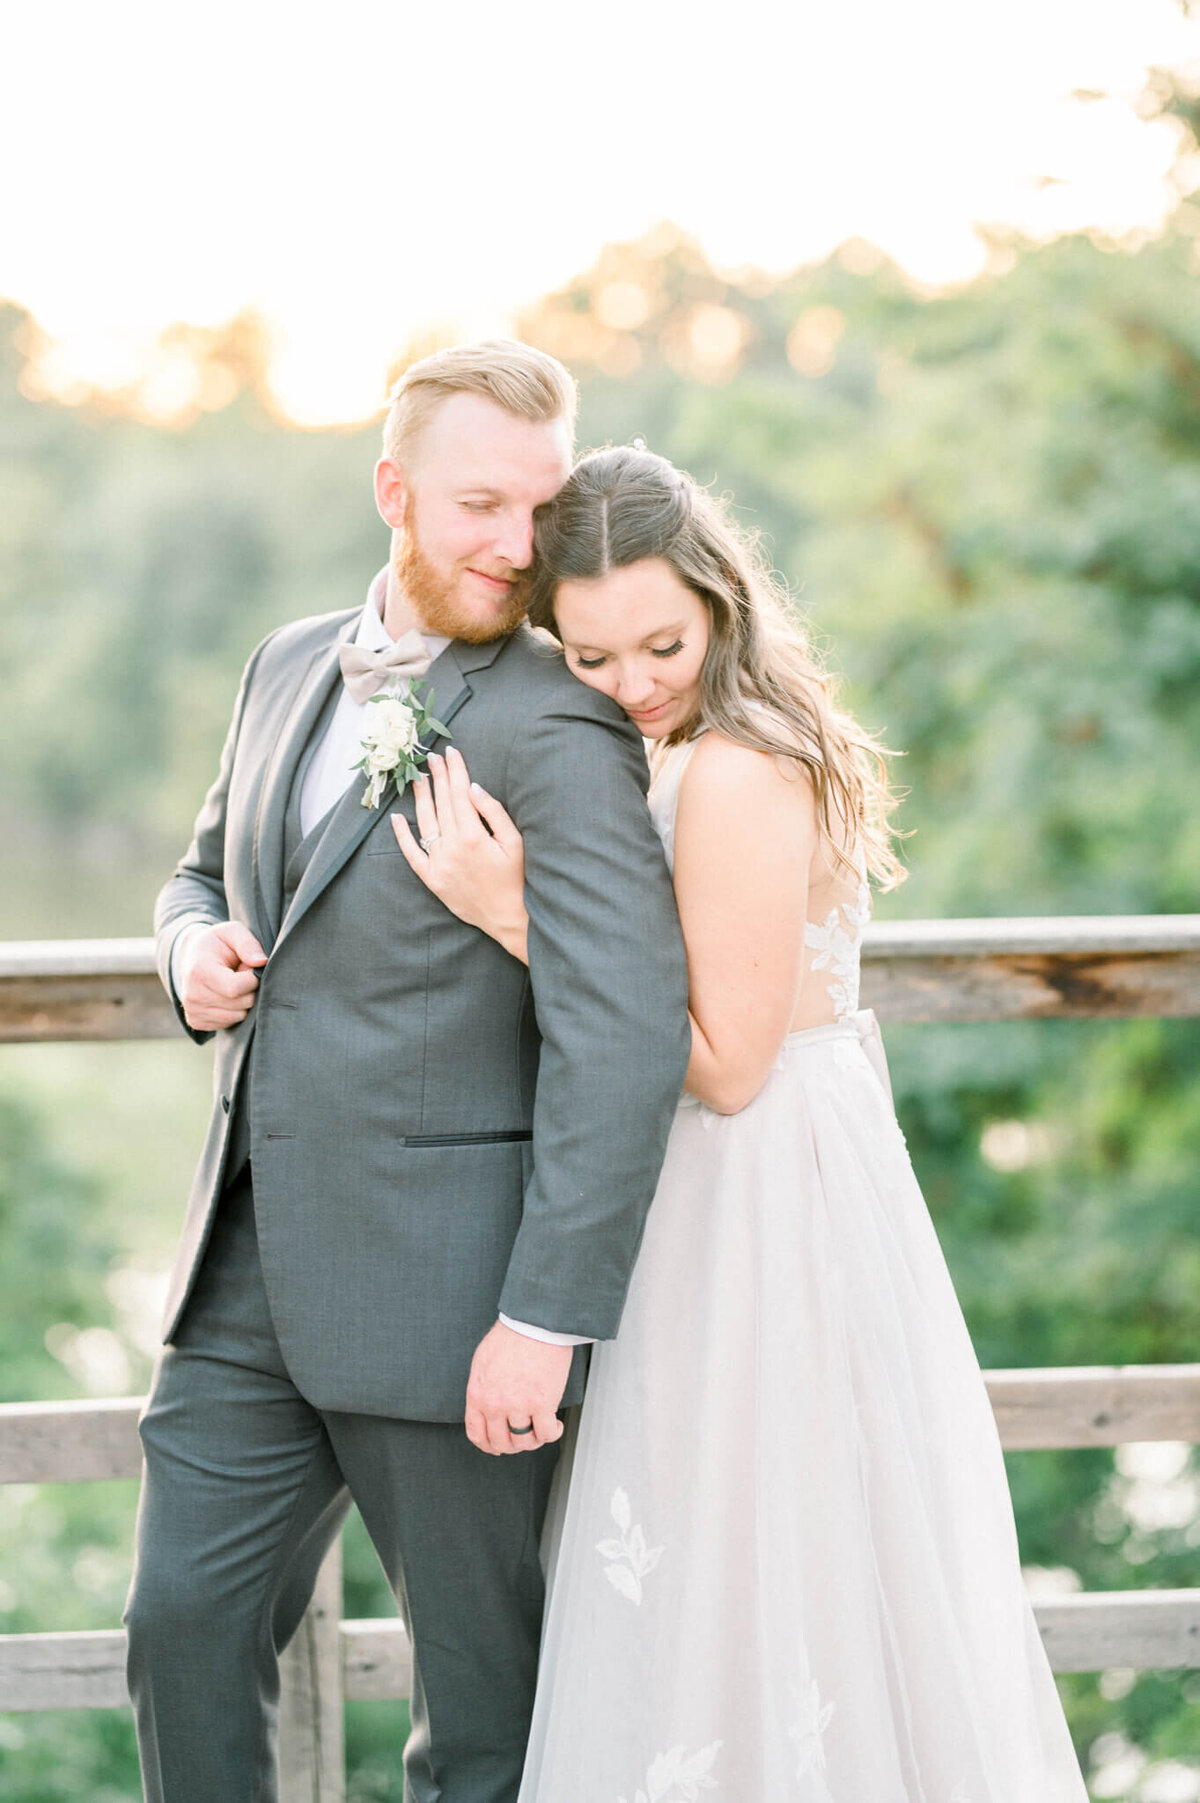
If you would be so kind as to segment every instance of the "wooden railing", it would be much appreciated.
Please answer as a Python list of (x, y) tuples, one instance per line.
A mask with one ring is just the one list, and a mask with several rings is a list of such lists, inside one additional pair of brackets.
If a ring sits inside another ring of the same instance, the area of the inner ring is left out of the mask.
[[(863, 959), (863, 1000), (884, 1021), (976, 1021), (1009, 1019), (1200, 1015), (1200, 915), (1025, 918), (874, 923), (867, 928)], [(0, 1041), (125, 1040), (176, 1036), (181, 1032), (155, 973), (152, 943), (148, 938), (0, 943)]]
[[(864, 948), (863, 999), (885, 1022), (1200, 1015), (1200, 916), (1159, 917), (919, 922), (872, 926)], [(282, 1803), (339, 1803), (344, 1795), (343, 1699), (406, 1697), (412, 1664), (399, 1620), (341, 1621), (341, 1555), (333, 1549), (302, 1627), (287, 1652), (280, 1735)], [(172, 1037), (180, 1031), (156, 978), (149, 940), (0, 944), (0, 1040), (27, 1042)], [(985, 1372), (1002, 1442), (1008, 1448), (1098, 1447), (1137, 1441), (1200, 1441), (1200, 1365)], [(1056, 1671), (1200, 1667), (1200, 1589), (1077, 1594), (1035, 1605), (1036, 1619)], [(136, 1477), (140, 1469), (136, 1399), (0, 1406), (0, 1483), (48, 1483)], [(119, 1706), (127, 1702), (121, 1631), (0, 1636), (0, 1710)]]

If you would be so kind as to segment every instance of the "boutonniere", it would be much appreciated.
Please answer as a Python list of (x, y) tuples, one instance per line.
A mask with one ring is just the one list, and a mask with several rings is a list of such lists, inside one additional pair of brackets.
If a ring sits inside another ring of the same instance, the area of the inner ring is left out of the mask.
[(369, 704), (374, 710), (371, 729), (362, 742), (364, 756), (354, 768), (364, 770), (369, 778), (361, 801), (364, 807), (375, 809), (389, 780), (394, 777), (398, 790), (402, 791), (418, 774), (428, 755), (428, 747), (423, 741), (427, 735), (449, 737), (448, 729), (435, 718), (417, 692), (423, 685), (410, 678), (403, 694), (395, 686), (371, 698)]

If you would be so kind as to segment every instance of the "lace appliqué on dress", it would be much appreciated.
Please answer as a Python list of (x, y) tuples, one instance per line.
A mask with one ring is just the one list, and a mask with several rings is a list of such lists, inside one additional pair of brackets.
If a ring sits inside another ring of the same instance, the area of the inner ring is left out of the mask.
[(857, 1011), (859, 1006), (861, 935), (870, 918), (870, 896), (866, 878), (860, 880), (855, 904), (843, 903), (830, 910), (824, 923), (805, 922), (805, 946), (819, 954), (811, 962), (811, 970), (832, 970), (834, 980), (825, 985), (833, 1002), (837, 1021)]
[(619, 1531), (620, 1538), (607, 1538), (598, 1543), (596, 1549), (604, 1559), (610, 1561), (604, 1568), (606, 1576), (618, 1592), (636, 1605), (641, 1605), (643, 1595), (642, 1580), (658, 1566), (664, 1548), (647, 1546), (645, 1534), (640, 1524), (633, 1524), (629, 1497), (623, 1489), (617, 1488), (612, 1498), (610, 1513)]
[[(673, 1748), (657, 1757), (647, 1771), (645, 1787), (636, 1791), (632, 1803), (695, 1803), (701, 1790), (715, 1790), (717, 1781), (709, 1774), (722, 1743), (717, 1741), (689, 1756), (682, 1745)], [(623, 1796), (618, 1803), (628, 1803)]]
[(796, 1772), (797, 1779), (824, 1772), (826, 1765), (824, 1737), (837, 1706), (832, 1702), (823, 1702), (816, 1679), (811, 1678), (797, 1691), (795, 1717), (788, 1732), (797, 1749), (798, 1762)]

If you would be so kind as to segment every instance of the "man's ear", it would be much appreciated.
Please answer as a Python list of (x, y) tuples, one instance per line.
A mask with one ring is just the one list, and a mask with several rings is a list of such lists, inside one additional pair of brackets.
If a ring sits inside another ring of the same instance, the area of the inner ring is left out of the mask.
[(391, 458), (382, 457), (376, 465), (374, 476), (377, 509), (385, 523), (395, 530), (401, 530), (405, 523), (410, 491), (408, 479), (401, 465)]

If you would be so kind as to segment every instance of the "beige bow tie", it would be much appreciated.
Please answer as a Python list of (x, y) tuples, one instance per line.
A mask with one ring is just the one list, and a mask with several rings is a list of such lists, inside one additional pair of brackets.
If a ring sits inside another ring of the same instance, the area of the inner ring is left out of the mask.
[(351, 699), (357, 703), (365, 703), (396, 679), (419, 678), (427, 672), (433, 660), (420, 634), (415, 630), (410, 630), (399, 640), (385, 649), (369, 649), (345, 643), (338, 649), (342, 675)]

